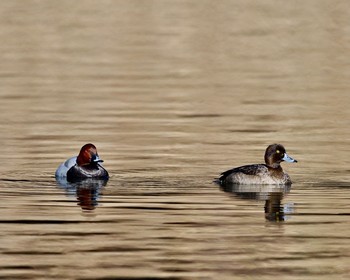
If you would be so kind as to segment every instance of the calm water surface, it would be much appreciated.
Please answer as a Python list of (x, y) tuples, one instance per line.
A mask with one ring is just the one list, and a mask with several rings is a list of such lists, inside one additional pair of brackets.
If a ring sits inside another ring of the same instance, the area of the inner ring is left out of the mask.
[[(0, 173), (0, 279), (272, 279), (350, 279), (350, 202), (349, 160), (350, 144), (349, 77), (350, 31), (348, 24), (350, 9), (346, 1), (277, 2), (215, 1), (40, 1), (4, 1), (0, 3), (1, 64), (0, 69), (0, 143), (2, 147)], [(262, 162), (266, 146), (276, 142), (283, 143), (289, 154), (298, 160), (297, 164), (282, 164), (294, 182), (293, 187), (233, 186), (221, 187), (212, 182), (221, 172), (238, 165)], [(54, 171), (63, 160), (78, 153), (81, 146), (89, 141), (95, 144), (111, 177), (107, 183), (96, 181), (75, 185), (55, 181)]]

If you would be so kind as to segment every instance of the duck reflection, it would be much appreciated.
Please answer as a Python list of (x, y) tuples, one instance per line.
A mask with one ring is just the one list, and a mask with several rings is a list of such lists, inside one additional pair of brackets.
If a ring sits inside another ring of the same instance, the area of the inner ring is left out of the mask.
[(79, 205), (83, 210), (90, 211), (95, 209), (98, 204), (98, 200), (101, 194), (102, 189), (107, 185), (108, 180), (102, 179), (94, 179), (90, 178), (77, 182), (72, 183), (68, 182), (65, 178), (56, 178), (56, 181), (60, 187), (65, 189), (68, 196), (75, 195), (78, 201), (77, 205)]
[(285, 221), (287, 218), (286, 214), (289, 214), (293, 212), (293, 204), (287, 204), (283, 205), (281, 202), (284, 196), (290, 192), (291, 185), (278, 186), (274, 185), (250, 185), (228, 184), (220, 184), (220, 186), (223, 191), (231, 193), (238, 197), (242, 199), (248, 199), (252, 200), (265, 201), (264, 209), (265, 215), (266, 220), (276, 222)]

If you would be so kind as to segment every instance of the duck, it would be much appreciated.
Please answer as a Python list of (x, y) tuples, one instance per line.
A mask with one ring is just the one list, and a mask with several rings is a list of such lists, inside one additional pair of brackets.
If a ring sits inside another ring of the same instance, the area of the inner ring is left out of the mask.
[(101, 179), (107, 180), (109, 177), (107, 170), (100, 164), (104, 161), (98, 156), (96, 145), (89, 143), (82, 146), (78, 156), (71, 157), (61, 164), (60, 164), (55, 173), (56, 179), (65, 179), (69, 182), (75, 182), (83, 180), (88, 178)]
[(284, 162), (296, 163), (297, 161), (288, 155), (283, 145), (279, 144), (270, 144), (266, 149), (264, 158), (265, 160), (265, 164), (256, 164), (246, 165), (234, 168), (223, 172), (219, 178), (219, 183), (223, 184), (227, 183), (232, 184), (245, 184), (254, 185), (258, 184), (265, 185), (291, 185), (292, 183), (290, 176), (284, 172), (281, 166), (281, 162), (286, 161)]

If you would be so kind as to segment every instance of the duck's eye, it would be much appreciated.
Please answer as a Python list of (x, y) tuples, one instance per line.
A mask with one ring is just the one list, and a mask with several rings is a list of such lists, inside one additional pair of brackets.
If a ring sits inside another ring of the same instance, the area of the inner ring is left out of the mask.
[(278, 150), (276, 150), (276, 153), (279, 154), (281, 152)]

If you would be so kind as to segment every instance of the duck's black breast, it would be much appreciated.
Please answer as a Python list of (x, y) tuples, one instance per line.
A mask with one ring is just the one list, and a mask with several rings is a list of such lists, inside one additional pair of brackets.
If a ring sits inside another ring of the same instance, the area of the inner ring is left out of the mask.
[(102, 166), (98, 164), (93, 164), (95, 165), (91, 165), (81, 166), (75, 165), (68, 170), (67, 175), (67, 181), (72, 182), (78, 181), (81, 180), (88, 178), (104, 179), (108, 179), (109, 178), (109, 174), (108, 173)]

